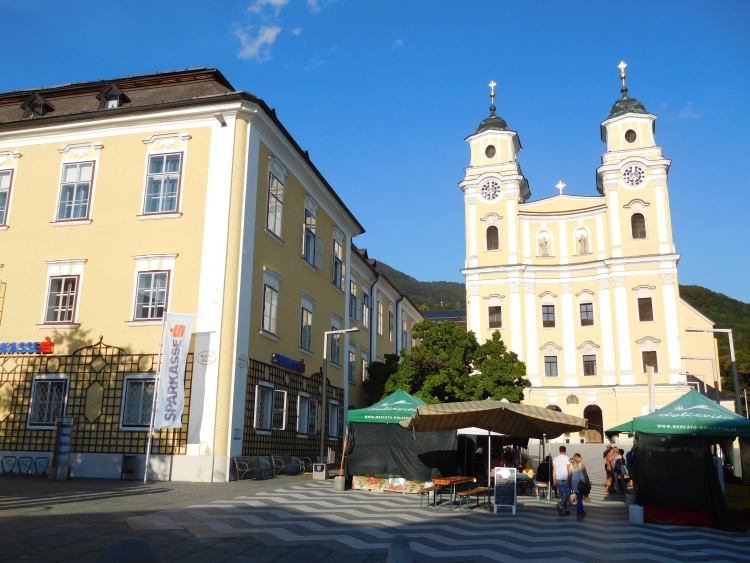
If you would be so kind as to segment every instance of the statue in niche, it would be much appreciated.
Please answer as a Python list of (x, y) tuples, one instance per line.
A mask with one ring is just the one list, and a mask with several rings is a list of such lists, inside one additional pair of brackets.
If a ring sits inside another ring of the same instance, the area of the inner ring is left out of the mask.
[(548, 242), (546, 238), (541, 238), (540, 241), (539, 245), (540, 249), (540, 256), (545, 257), (549, 257), (549, 246)]
[(579, 255), (585, 255), (589, 253), (589, 247), (587, 234), (585, 232), (581, 232), (580, 236), (578, 239), (578, 250)]

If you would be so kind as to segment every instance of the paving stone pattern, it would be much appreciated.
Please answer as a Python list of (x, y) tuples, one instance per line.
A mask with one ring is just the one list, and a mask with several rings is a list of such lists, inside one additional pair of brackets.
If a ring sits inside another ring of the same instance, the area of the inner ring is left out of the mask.
[(592, 491), (593, 502), (585, 505), (589, 515), (579, 523), (574, 516), (559, 517), (552, 504), (522, 497), (516, 517), (506, 509), (500, 515), (478, 510), (467, 513), (419, 509), (419, 499), (409, 495), (358, 491), (334, 492), (332, 481), (318, 482), (307, 476), (216, 484), (168, 483), (143, 484), (108, 480), (75, 480), (63, 483), (34, 478), (0, 476), (0, 560), (33, 563), (44, 561), (67, 561), (93, 563), (107, 544), (124, 537), (142, 537), (155, 547), (163, 561), (253, 563), (385, 563), (388, 544), (394, 535), (404, 535), (410, 540), (416, 562), (476, 562), (529, 560), (550, 562), (638, 561), (679, 562), (708, 561), (749, 561), (750, 536), (703, 529), (629, 524), (623, 500), (606, 497), (598, 487)]

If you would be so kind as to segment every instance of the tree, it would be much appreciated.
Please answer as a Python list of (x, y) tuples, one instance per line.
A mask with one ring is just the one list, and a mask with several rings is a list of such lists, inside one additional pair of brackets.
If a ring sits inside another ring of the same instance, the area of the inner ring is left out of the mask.
[[(741, 402), (744, 406), (744, 394), (745, 390), (750, 390), (750, 350), (744, 349), (737, 349), (735, 354), (738, 373), (738, 378), (740, 386), (740, 394)], [(734, 387), (733, 374), (731, 366), (731, 359), (728, 358), (721, 362), (722, 384), (722, 391), (730, 395), (734, 395)]]
[(398, 369), (399, 357), (397, 354), (386, 354), (383, 362), (376, 361), (371, 363), (367, 368), (368, 378), (362, 383), (362, 387), (367, 397), (367, 404), (369, 406), (377, 402), (386, 396), (384, 389), (385, 385), (388, 380)]
[(413, 337), (421, 343), (408, 352), (402, 349), (402, 359), (397, 371), (385, 383), (385, 395), (401, 389), (429, 403), (478, 400), (489, 398), (499, 400), (506, 397), (509, 401), (520, 402), (523, 398), (523, 389), (531, 384), (525, 377), (526, 369), (515, 353), (507, 350), (498, 332), (493, 333), (492, 339), (483, 344), (479, 345), (473, 332), (464, 330), (451, 322), (433, 324), (429, 321), (423, 321), (414, 326)]

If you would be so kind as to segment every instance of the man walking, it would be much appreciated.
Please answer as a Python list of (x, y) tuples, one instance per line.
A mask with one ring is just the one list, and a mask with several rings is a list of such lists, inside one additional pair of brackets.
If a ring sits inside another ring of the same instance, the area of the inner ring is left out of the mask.
[(553, 461), (553, 482), (557, 489), (560, 501), (556, 506), (558, 512), (561, 516), (570, 514), (567, 505), (571, 492), (570, 484), (572, 480), (572, 473), (570, 460), (566, 454), (566, 446), (559, 446), (559, 454)]

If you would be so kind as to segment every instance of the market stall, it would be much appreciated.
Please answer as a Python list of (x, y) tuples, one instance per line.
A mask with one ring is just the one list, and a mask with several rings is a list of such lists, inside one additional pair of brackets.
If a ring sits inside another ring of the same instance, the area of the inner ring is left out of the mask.
[(692, 390), (677, 400), (654, 412), (608, 430), (604, 433), (610, 437), (622, 433), (635, 434), (633, 450), (633, 478), (635, 487), (636, 503), (644, 508), (644, 521), (654, 523), (708, 526), (730, 531), (740, 531), (730, 512), (722, 488), (726, 489), (722, 464), (718, 463), (710, 448), (718, 445), (722, 451), (732, 451), (731, 444), (735, 437), (750, 437), (750, 420), (728, 410), (695, 390)]

